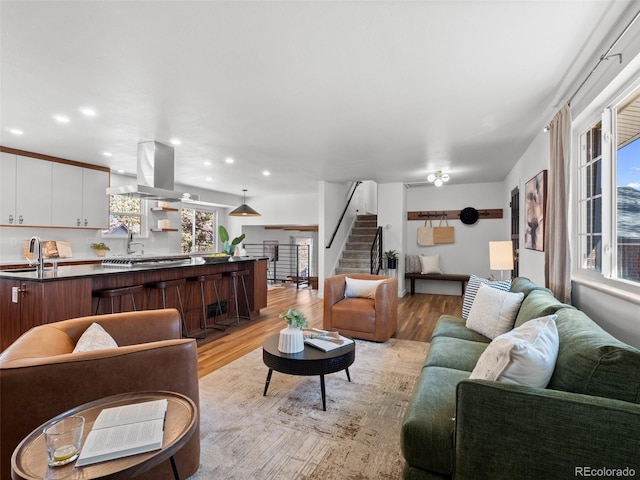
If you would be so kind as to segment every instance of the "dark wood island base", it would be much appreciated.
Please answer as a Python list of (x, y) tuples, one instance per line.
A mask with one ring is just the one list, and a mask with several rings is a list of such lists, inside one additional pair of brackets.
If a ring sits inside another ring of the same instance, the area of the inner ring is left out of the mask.
[[(92, 295), (95, 290), (126, 287), (180, 279), (187, 279), (181, 295), (185, 310), (187, 333), (193, 334), (201, 331), (202, 307), (200, 286), (195, 282), (190, 282), (189, 278), (205, 275), (222, 274), (222, 279), (217, 286), (220, 301), (230, 305), (233, 293), (230, 274), (239, 270), (249, 270), (246, 286), (250, 312), (240, 304), (241, 315), (253, 318), (259, 316), (260, 309), (267, 307), (267, 259), (251, 259), (210, 263), (189, 263), (156, 267), (113, 268), (95, 264), (87, 265), (60, 266), (56, 271), (46, 270), (40, 278), (35, 272), (12, 272), (8, 270), (0, 271), (0, 352), (33, 326), (73, 318), (94, 315), (98, 300)], [(145, 288), (134, 297), (137, 310), (162, 308), (161, 291)], [(213, 288), (205, 288), (205, 310), (210, 304), (215, 306), (209, 310), (209, 321), (224, 320), (229, 313), (220, 314)], [(177, 307), (178, 303), (175, 288), (166, 290), (167, 307)], [(97, 313), (111, 313), (111, 302), (101, 302)], [(132, 310), (131, 299), (123, 296), (122, 310)]]

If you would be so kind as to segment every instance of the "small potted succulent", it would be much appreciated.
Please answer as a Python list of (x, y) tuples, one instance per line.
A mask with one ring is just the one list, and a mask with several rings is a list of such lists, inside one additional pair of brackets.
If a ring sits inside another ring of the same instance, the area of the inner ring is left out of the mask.
[(390, 250), (385, 252), (384, 253), (384, 254), (387, 260), (387, 267), (389, 270), (393, 270), (397, 269), (398, 255), (398, 253), (394, 250)]
[(288, 325), (288, 327), (280, 331), (279, 344), (278, 349), (284, 353), (296, 353), (304, 350), (304, 338), (302, 329), (308, 325), (305, 315), (298, 311), (299, 310), (289, 308), (286, 312), (280, 314), (279, 317), (285, 319)]
[(93, 243), (90, 245), (92, 249), (96, 252), (97, 256), (102, 257), (104, 257), (106, 254), (110, 249), (105, 243), (101, 242), (99, 243)]

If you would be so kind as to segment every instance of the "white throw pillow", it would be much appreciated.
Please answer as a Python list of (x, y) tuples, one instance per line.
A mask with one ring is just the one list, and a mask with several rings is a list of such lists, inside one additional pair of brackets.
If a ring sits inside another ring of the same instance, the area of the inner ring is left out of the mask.
[(111, 348), (117, 348), (118, 346), (114, 339), (97, 323), (94, 322), (81, 336), (73, 351), (73, 353), (92, 351)]
[(345, 277), (346, 285), (344, 298), (369, 298), (373, 299), (375, 296), (375, 292), (379, 284), (385, 280), (374, 280), (356, 279), (348, 277)]
[(515, 293), (502, 291), (483, 284), (482, 284), (477, 293), (470, 311), (466, 324), (467, 328), (482, 334), (491, 339), (492, 339), (512, 329), (517, 315), (524, 297), (524, 293)]
[(421, 274), (428, 274), (432, 273), (434, 274), (438, 274), (442, 273), (440, 266), (440, 254), (435, 255), (431, 256), (420, 255), (419, 257), (421, 266)]
[(494, 281), (479, 277), (472, 274), (468, 282), (465, 292), (462, 309), (462, 318), (466, 320), (467, 319), (476, 295), (480, 285), (485, 284), (502, 291), (510, 291), (511, 284), (511, 280), (498, 281)]
[(556, 324), (557, 314), (529, 320), (519, 327), (494, 339), (481, 356), (469, 379), (480, 379), (491, 380), (540, 388), (544, 388), (548, 385), (554, 370), (559, 348), (559, 338)]

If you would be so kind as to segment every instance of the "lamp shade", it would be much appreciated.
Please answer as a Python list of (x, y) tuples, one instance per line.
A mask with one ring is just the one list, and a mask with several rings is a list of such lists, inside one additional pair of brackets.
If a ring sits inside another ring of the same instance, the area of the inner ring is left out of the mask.
[(490, 270), (513, 270), (514, 266), (513, 249), (511, 241), (493, 241), (489, 243)]
[(232, 211), (227, 215), (231, 216), (260, 216), (260, 214), (256, 211), (246, 204), (243, 203), (243, 204), (238, 207)]
[(258, 212), (246, 204), (246, 189), (243, 189), (243, 204), (231, 211), (228, 215), (231, 216), (262, 216)]

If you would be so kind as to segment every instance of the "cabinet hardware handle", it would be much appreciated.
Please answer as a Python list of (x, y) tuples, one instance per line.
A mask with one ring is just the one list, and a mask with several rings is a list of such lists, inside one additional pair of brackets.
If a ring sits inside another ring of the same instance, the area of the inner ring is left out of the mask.
[(85, 217), (84, 224), (85, 227), (88, 226), (88, 221)]
[(13, 224), (14, 220), (14, 219), (13, 215), (9, 215), (9, 224)]
[(21, 214), (19, 217), (19, 224), (23, 224), (23, 217)]
[(79, 218), (77, 218), (77, 226), (80, 226), (81, 224), (81, 219)]

